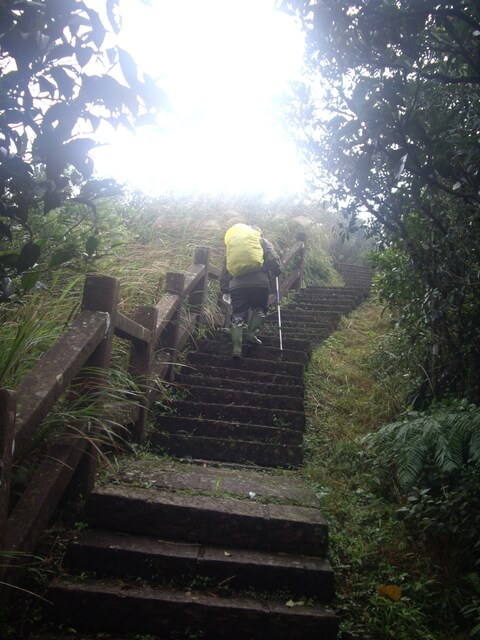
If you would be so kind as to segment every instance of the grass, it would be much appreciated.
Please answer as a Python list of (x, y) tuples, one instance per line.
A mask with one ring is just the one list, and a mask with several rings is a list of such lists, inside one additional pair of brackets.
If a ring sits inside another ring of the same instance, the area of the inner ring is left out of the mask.
[(366, 304), (342, 322), (338, 331), (315, 350), (306, 375), (307, 430), (306, 434), (307, 460), (305, 475), (315, 488), (330, 529), (330, 558), (336, 575), (337, 589), (336, 606), (341, 616), (344, 638), (410, 640), (417, 638), (424, 640), (458, 640), (463, 637), (440, 609), (438, 596), (440, 578), (427, 553), (416, 547), (397, 512), (400, 505), (391, 491), (390, 480), (379, 474), (362, 440), (363, 436), (395, 418), (404, 405), (408, 384), (400, 374), (384, 377), (371, 365), (391, 330), (388, 318), (382, 317), (379, 307)]

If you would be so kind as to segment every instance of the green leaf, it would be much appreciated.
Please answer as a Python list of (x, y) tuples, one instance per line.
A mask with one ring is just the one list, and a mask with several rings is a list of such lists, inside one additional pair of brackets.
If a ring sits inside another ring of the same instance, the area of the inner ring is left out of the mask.
[(10, 241), (12, 240), (12, 236), (10, 228), (5, 224), (2, 222), (0, 222), (0, 236), (7, 237)]
[(39, 245), (29, 240), (22, 248), (18, 261), (17, 266), (18, 274), (29, 269), (35, 265), (41, 253), (41, 249)]
[(0, 263), (4, 268), (11, 269), (16, 269), (18, 262), (19, 256), (19, 252), (12, 252), (10, 253), (0, 254)]
[(355, 168), (355, 176), (359, 185), (361, 186), (365, 186), (368, 180), (368, 179), (372, 165), (372, 155), (369, 153), (365, 153), (357, 160)]
[(90, 47), (77, 47), (75, 50), (75, 55), (78, 62), (81, 68), (85, 67), (91, 59), (95, 51)]
[(62, 204), (62, 198), (60, 193), (56, 191), (46, 191), (44, 198), (44, 214), (46, 214), (50, 211), (58, 207)]
[(91, 31), (89, 39), (94, 42), (98, 49), (100, 49), (103, 43), (106, 34), (106, 30), (97, 12), (86, 7), (86, 11), (89, 17), (91, 26)]
[(22, 274), (21, 281), (21, 285), (24, 290), (27, 291), (31, 289), (36, 285), (38, 281), (40, 276), (40, 272), (30, 271)]
[(85, 245), (88, 256), (92, 256), (95, 252), (98, 246), (99, 242), (98, 238), (94, 236), (90, 236), (87, 240)]
[(52, 268), (59, 266), (67, 262), (73, 258), (77, 253), (75, 247), (69, 247), (65, 248), (62, 248), (56, 251), (53, 255), (48, 266)]
[(60, 95), (66, 98), (72, 98), (75, 85), (75, 80), (61, 67), (57, 66), (50, 70), (50, 76), (52, 77), (56, 84), (60, 93)]
[(139, 80), (138, 76), (137, 67), (133, 58), (128, 52), (123, 49), (118, 48), (118, 53), (120, 66), (125, 79), (131, 87), (135, 87), (139, 84)]

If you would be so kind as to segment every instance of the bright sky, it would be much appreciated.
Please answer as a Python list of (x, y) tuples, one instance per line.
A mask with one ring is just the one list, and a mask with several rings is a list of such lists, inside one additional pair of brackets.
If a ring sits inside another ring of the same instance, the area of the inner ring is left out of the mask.
[(109, 149), (103, 148), (93, 154), (97, 170), (151, 193), (173, 190), (224, 193), (259, 192), (271, 197), (300, 192), (303, 187), (303, 172), (293, 143), (286, 134), (277, 101), (291, 81), (300, 78), (304, 40), (292, 17), (273, 10), (274, 0), (152, 0), (151, 7), (129, 0), (123, 0), (121, 7), (123, 22), (120, 45), (131, 53), (140, 67), (159, 81), (169, 95), (175, 112), (162, 119), (163, 133), (151, 127), (138, 130), (136, 137), (125, 131), (116, 133)]

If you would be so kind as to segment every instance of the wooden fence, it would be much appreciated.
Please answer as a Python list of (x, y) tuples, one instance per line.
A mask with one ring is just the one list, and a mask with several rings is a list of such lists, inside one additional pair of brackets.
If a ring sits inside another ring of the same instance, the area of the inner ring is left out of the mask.
[[(15, 390), (0, 389), (0, 549), (1, 559), (0, 581), (17, 584), (21, 576), (22, 559), (31, 554), (67, 490), (74, 486), (77, 492), (86, 495), (93, 488), (97, 463), (97, 453), (88, 436), (89, 425), (84, 425), (85, 437), (77, 437), (47, 447), (28, 485), (12, 507), (11, 480), (14, 463), (27, 451), (37, 430), (58, 399), (68, 392), (70, 385), (81, 380), (83, 393), (87, 394), (99, 380), (84, 372), (88, 369), (105, 370), (109, 369), (114, 335), (131, 343), (128, 371), (143, 393), (140, 402), (131, 402), (128, 411), (121, 413), (132, 442), (143, 443), (147, 414), (156, 397), (155, 388), (151, 383), (153, 376), (173, 381), (177, 356), (200, 326), (205, 324), (204, 307), (209, 279), (220, 279), (220, 270), (210, 264), (210, 249), (201, 247), (196, 250), (193, 265), (184, 273), (167, 273), (165, 292), (156, 306), (137, 307), (131, 319), (118, 310), (119, 284), (115, 278), (90, 274), (85, 281), (81, 311), (71, 325), (25, 377)], [(299, 234), (295, 243), (282, 258), (284, 273), (279, 284), (282, 297), (288, 290), (300, 287), (303, 274), (305, 247), (305, 234)], [(219, 308), (219, 324), (223, 323)]]

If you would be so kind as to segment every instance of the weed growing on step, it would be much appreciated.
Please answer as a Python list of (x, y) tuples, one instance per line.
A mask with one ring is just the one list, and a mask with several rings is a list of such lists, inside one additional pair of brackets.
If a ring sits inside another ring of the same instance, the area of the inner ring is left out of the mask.
[(364, 307), (342, 321), (339, 330), (314, 352), (306, 374), (306, 396), (307, 428), (305, 439), (307, 458), (305, 473), (316, 489), (322, 513), (328, 521), (330, 530), (330, 558), (335, 571), (337, 594), (335, 605), (341, 617), (341, 627), (348, 637), (370, 640), (388, 639), (401, 640), (458, 640), (462, 638), (438, 597), (439, 575), (427, 558), (419, 555), (397, 513), (399, 505), (382, 490), (382, 479), (378, 478), (362, 436), (394, 418), (400, 410), (408, 389), (397, 375), (379, 380), (370, 366), (370, 355), (383, 336), (391, 330), (387, 319), (382, 317), (379, 309), (372, 305)]

